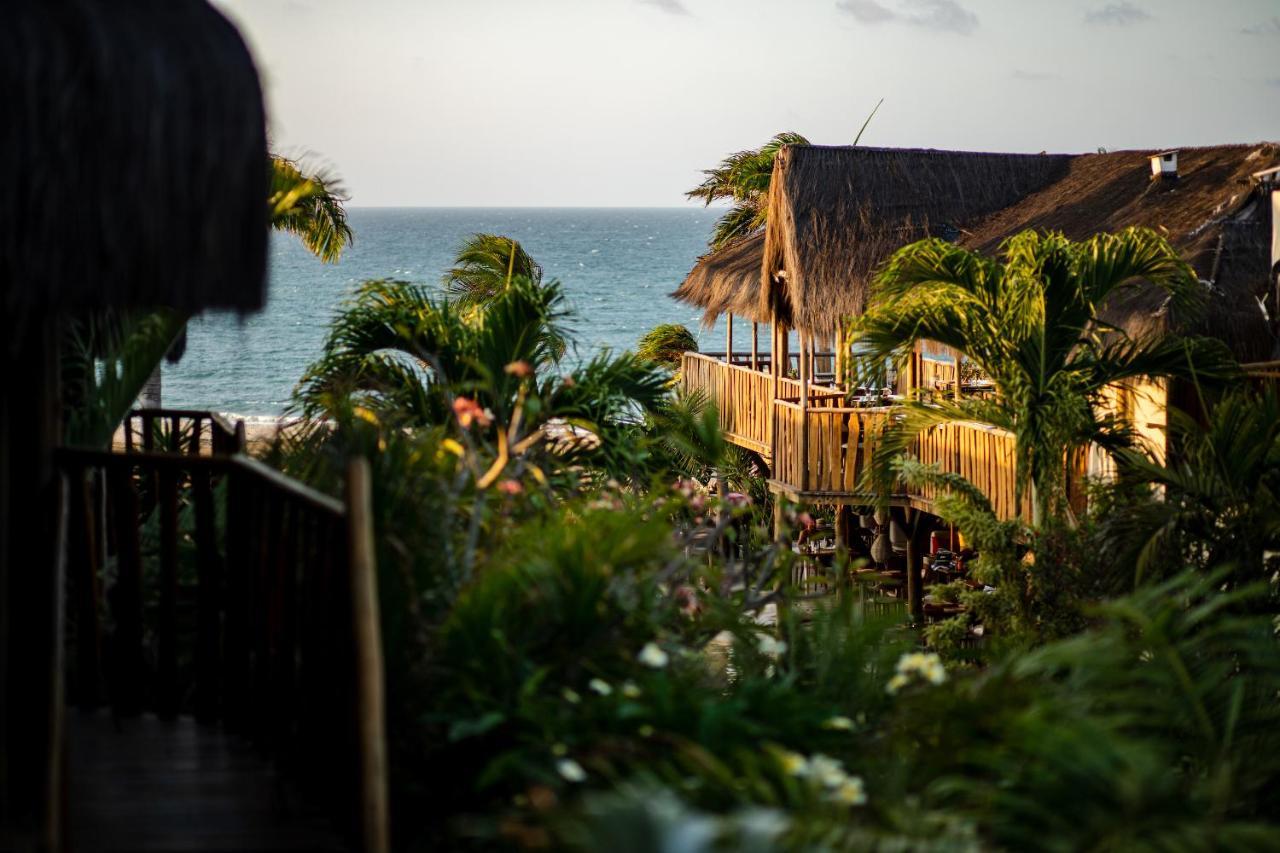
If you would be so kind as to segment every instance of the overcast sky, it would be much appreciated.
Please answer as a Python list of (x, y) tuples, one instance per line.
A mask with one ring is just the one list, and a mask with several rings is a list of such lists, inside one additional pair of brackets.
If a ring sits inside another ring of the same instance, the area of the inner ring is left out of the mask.
[(274, 146), (286, 153), (315, 152), (342, 174), (355, 205), (456, 206), (678, 206), (704, 169), (730, 151), (757, 146), (777, 131), (794, 129), (818, 143), (847, 144), (878, 99), (885, 99), (862, 144), (1033, 152), (1181, 146), (1280, 139), (1280, 0), (574, 0), (219, 0), (251, 42), (265, 82)]

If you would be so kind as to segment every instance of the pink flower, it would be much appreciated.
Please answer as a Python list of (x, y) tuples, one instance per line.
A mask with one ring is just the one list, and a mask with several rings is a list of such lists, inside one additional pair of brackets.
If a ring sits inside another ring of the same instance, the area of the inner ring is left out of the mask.
[(752, 499), (748, 496), (744, 494), (735, 492), (731, 492), (726, 495), (726, 500), (731, 507), (738, 508), (752, 505)]
[(506, 479), (499, 482), (497, 486), (499, 491), (507, 495), (518, 495), (524, 492), (524, 487), (520, 481), (513, 479)]
[(682, 585), (675, 590), (675, 598), (680, 605), (680, 609), (683, 614), (691, 618), (699, 614), (702, 608), (699, 598), (695, 589), (688, 585)]
[(566, 388), (571, 388), (575, 387), (577, 383), (573, 376), (569, 375), (562, 376), (562, 386)]
[(453, 401), (453, 409), (459, 423), (464, 429), (470, 427), (473, 422), (477, 424), (482, 428), (486, 428), (492, 423), (493, 415), (488, 409), (484, 409), (472, 399), (459, 396)]
[(520, 378), (526, 378), (533, 375), (534, 371), (531, 365), (527, 361), (521, 360), (510, 362), (503, 369), (508, 374)]
[(797, 521), (806, 529), (810, 529), (816, 526), (816, 523), (812, 516), (807, 512), (802, 512), (797, 515)]

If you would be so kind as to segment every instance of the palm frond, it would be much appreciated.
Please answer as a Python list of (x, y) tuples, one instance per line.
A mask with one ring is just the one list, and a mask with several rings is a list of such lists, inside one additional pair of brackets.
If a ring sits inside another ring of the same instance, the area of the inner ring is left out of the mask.
[(353, 241), (353, 233), (347, 222), (345, 206), (346, 197), (339, 179), (322, 171), (308, 169), (298, 162), (273, 154), (270, 158), (270, 191), (267, 202), (270, 223), (273, 229), (293, 234), (301, 239), (305, 247), (324, 262), (336, 262), (345, 248)]

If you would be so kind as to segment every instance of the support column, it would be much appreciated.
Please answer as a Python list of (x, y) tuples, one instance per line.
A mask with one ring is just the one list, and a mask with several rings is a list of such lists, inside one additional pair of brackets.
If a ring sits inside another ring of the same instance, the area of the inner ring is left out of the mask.
[(758, 322), (753, 321), (751, 325), (752, 332), (751, 343), (751, 369), (758, 372)]
[(726, 360), (726, 364), (732, 364), (733, 350), (733, 337), (734, 317), (732, 313), (727, 313), (727, 333)]
[(928, 538), (931, 526), (925, 513), (919, 510), (908, 509), (908, 539), (906, 557), (907, 591), (908, 608), (913, 624), (923, 625), (923, 577), (924, 557), (928, 549)]
[(809, 432), (807, 419), (809, 404), (809, 384), (811, 380), (811, 363), (806, 350), (809, 345), (809, 337), (800, 331), (799, 337), (800, 355), (799, 359), (800, 377), (800, 456), (802, 473), (800, 487), (802, 492), (807, 492), (809, 481), (808, 458)]

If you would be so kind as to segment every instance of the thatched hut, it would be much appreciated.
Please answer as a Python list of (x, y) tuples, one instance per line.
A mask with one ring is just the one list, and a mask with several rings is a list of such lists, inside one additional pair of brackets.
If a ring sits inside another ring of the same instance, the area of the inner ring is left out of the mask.
[(1075, 240), (1132, 226), (1147, 226), (1163, 233), (1210, 287), (1208, 303), (1202, 315), (1190, 323), (1179, 321), (1160, 292), (1135, 290), (1122, 302), (1108, 306), (1105, 319), (1134, 335), (1174, 330), (1211, 335), (1227, 343), (1242, 362), (1269, 359), (1275, 344), (1274, 333), (1260, 304), (1263, 299), (1275, 300), (1269, 289), (1272, 231), (1270, 189), (1253, 175), (1280, 163), (1280, 144), (1254, 144), (1181, 149), (1177, 154), (1177, 170), (1153, 178), (1149, 162), (1157, 152), (1123, 151), (1073, 156), (1065, 174), (1052, 184), (989, 216), (958, 239), (961, 244), (985, 252), (995, 252), (1006, 237), (1026, 229), (1058, 231)]
[(859, 314), (865, 309), (870, 279), (877, 267), (897, 248), (928, 235), (954, 239), (969, 225), (1054, 182), (1067, 172), (1069, 155), (1031, 155), (850, 147), (797, 146), (784, 148), (776, 160), (770, 189), (760, 300), (762, 310), (780, 324), (820, 338), (834, 335), (841, 318)]
[[(874, 272), (898, 248), (929, 235), (993, 253), (1005, 238), (1026, 228), (1061, 231), (1075, 239), (1139, 224), (1163, 231), (1212, 288), (1206, 312), (1193, 323), (1179, 322), (1158, 293), (1135, 291), (1123, 302), (1108, 306), (1107, 319), (1135, 334), (1158, 328), (1210, 334), (1227, 342), (1242, 361), (1269, 358), (1275, 346), (1275, 333), (1259, 303), (1265, 296), (1274, 317), (1277, 295), (1269, 293), (1272, 270), (1270, 185), (1254, 176), (1280, 163), (1280, 145), (1262, 144), (1182, 149), (1175, 172), (1164, 166), (1154, 178), (1149, 164), (1158, 151), (1126, 151), (1080, 155), (1012, 154), (850, 147), (786, 146), (776, 159), (769, 197), (766, 231), (702, 258), (674, 296), (704, 309), (704, 323), (727, 312), (801, 332), (810, 342), (834, 339), (842, 319), (863, 312)], [(759, 251), (759, 278), (753, 282), (748, 270)]]
[(247, 311), (262, 305), (267, 237), (267, 155), (263, 103), (255, 66), (237, 30), (203, 0), (17, 0), (7, 5), (0, 33), (0, 83), (5, 94), (0, 134), (0, 352), (5, 376), (0, 385), (0, 696), (0, 849), (57, 849), (60, 745), (54, 710), (59, 707), (59, 484), (51, 454), (60, 437), (58, 336), (59, 318), (80, 311), (168, 306), (194, 312), (211, 307)]
[(760, 305), (758, 296), (764, 249), (764, 233), (760, 232), (737, 240), (718, 250), (702, 256), (676, 291), (671, 294), (673, 298), (704, 310), (703, 325), (710, 328), (721, 315), (728, 314), (746, 318), (752, 322), (769, 322), (769, 317)]

